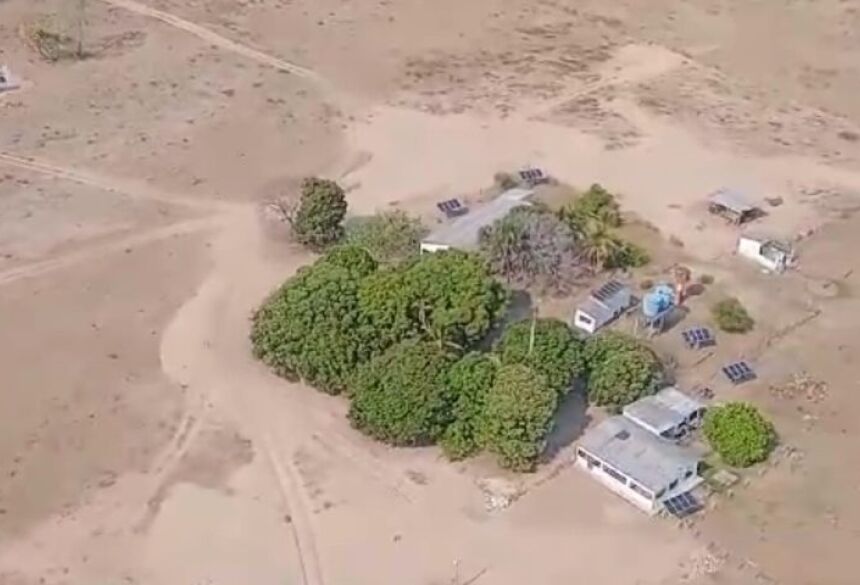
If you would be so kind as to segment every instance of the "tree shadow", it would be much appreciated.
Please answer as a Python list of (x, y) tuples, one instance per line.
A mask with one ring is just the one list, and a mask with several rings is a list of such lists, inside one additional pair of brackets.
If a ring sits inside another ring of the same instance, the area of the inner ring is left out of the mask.
[(510, 292), (510, 300), (505, 314), (487, 334), (479, 345), (479, 349), (489, 351), (501, 337), (505, 330), (510, 324), (518, 322), (530, 317), (532, 314), (534, 303), (532, 298), (528, 291), (515, 289)]
[(560, 404), (555, 416), (555, 423), (552, 430), (547, 438), (547, 445), (542, 457), (543, 462), (548, 462), (557, 457), (559, 453), (579, 438), (587, 427), (592, 417), (587, 413), (588, 406), (586, 394), (581, 384), (577, 383)]

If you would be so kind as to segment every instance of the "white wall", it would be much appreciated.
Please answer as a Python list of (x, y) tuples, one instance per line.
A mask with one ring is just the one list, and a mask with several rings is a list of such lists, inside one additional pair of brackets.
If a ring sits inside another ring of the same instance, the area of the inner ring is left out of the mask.
[[(576, 465), (587, 472), (611, 491), (620, 496), (641, 510), (650, 515), (655, 514), (659, 509), (659, 503), (644, 497), (605, 473), (602, 468), (594, 467), (590, 468), (586, 459), (576, 456)], [(627, 478), (628, 482), (631, 478)]]
[(421, 242), (420, 247), (420, 252), (429, 252), (429, 253), (448, 250), (451, 246), (444, 244), (439, 244), (427, 242)]

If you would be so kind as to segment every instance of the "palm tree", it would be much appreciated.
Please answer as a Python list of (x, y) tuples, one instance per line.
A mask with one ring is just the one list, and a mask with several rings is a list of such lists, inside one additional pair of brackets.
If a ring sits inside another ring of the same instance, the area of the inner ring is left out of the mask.
[(613, 233), (610, 225), (597, 218), (590, 218), (582, 227), (579, 234), (581, 239), (580, 245), (583, 256), (594, 268), (605, 268), (623, 250), (624, 242)]

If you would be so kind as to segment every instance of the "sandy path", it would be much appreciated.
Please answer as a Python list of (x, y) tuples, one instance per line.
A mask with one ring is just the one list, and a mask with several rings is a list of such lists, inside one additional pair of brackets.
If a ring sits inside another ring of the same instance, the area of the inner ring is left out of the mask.
[(309, 80), (323, 87), (328, 87), (328, 83), (314, 71), (262, 52), (249, 46), (238, 43), (201, 26), (171, 14), (132, 0), (102, 0), (107, 3), (130, 11), (135, 13), (153, 18), (194, 35), (214, 45), (226, 50), (299, 77)]

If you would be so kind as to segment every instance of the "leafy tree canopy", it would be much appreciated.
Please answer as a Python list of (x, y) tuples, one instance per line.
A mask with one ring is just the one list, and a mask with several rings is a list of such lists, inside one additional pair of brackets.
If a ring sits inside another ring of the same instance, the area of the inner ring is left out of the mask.
[(498, 462), (502, 467), (518, 471), (528, 471), (533, 470), (546, 445), (546, 438), (551, 429), (558, 398), (557, 392), (549, 386), (544, 376), (521, 364), (501, 366), (487, 396), (482, 428), (482, 441), (486, 448), (497, 456)]
[(727, 464), (737, 467), (746, 467), (765, 460), (772, 450), (776, 442), (776, 433), (772, 423), (765, 419), (753, 405), (742, 402), (733, 402), (709, 409), (704, 419), (703, 432), (713, 448)]
[(723, 331), (731, 333), (745, 333), (753, 329), (754, 325), (754, 321), (745, 308), (737, 298), (727, 298), (715, 304), (712, 309), (712, 314), (719, 328)]
[(593, 184), (588, 190), (577, 198), (570, 204), (561, 210), (560, 216), (578, 231), (583, 229), (588, 222), (597, 222), (611, 228), (616, 228), (622, 225), (622, 219), (619, 206), (614, 195), (598, 184)]
[(361, 310), (370, 318), (380, 337), (393, 342), (412, 336), (421, 336), (442, 345), (453, 345), (466, 348), (481, 340), (506, 307), (507, 296), (504, 290), (489, 274), (479, 258), (460, 251), (448, 251), (422, 255), (414, 261), (402, 266), (377, 272), (366, 279), (360, 291)]
[(302, 183), (300, 201), (297, 209), (291, 220), (292, 230), (295, 237), (302, 244), (316, 249), (323, 248), (339, 240), (343, 234), (343, 228), (342, 224), (347, 210), (347, 204), (343, 189), (334, 181), (314, 177), (305, 179)]
[(455, 420), (446, 430), (440, 442), (447, 456), (453, 460), (461, 459), (469, 456), (480, 450), (480, 429), (485, 408), (486, 396), (493, 383), (498, 366), (491, 356), (475, 352), (466, 355), (452, 366), (448, 374), (446, 382), (452, 395), (456, 397), (453, 414)]
[(365, 248), (378, 262), (387, 264), (396, 263), (411, 258), (419, 253), (420, 241), (425, 231), (418, 219), (414, 218), (399, 210), (378, 213), (370, 217), (356, 218), (347, 222), (346, 231), (346, 239), (349, 244)]
[(576, 377), (583, 373), (583, 344), (566, 323), (556, 319), (537, 319), (534, 323), (534, 335), (532, 344), (532, 320), (526, 320), (513, 324), (506, 329), (496, 348), (504, 365), (525, 364), (546, 377), (547, 383), (560, 394), (566, 393)]
[(660, 380), (662, 369), (660, 362), (652, 350), (645, 344), (633, 337), (622, 333), (609, 331), (590, 338), (585, 345), (585, 360), (587, 371), (589, 400), (596, 405), (620, 408), (644, 396), (654, 392)]
[(535, 285), (553, 290), (565, 290), (584, 275), (586, 266), (574, 233), (566, 223), (550, 212), (532, 207), (521, 207), (513, 210), (506, 216), (482, 231), (480, 238), (480, 249), (494, 273), (504, 277), (510, 283), (515, 283), (526, 287)]
[[(358, 298), (360, 277), (374, 267), (373, 260), (362, 250), (342, 248), (334, 251), (330, 257), (324, 257), (311, 266), (300, 269), (298, 273), (272, 294), (254, 316), (251, 337), (255, 355), (269, 365), (279, 374), (286, 377), (299, 377), (326, 392), (337, 393), (343, 389), (347, 378), (358, 364), (368, 359), (380, 346), (374, 332), (359, 310)], [(347, 257), (352, 257), (348, 269), (342, 265)]]
[(385, 352), (359, 368), (350, 384), (350, 389), (352, 400), (349, 417), (354, 427), (379, 440), (397, 446), (416, 446), (434, 444), (453, 420), (456, 398), (446, 380), (451, 359), (439, 346), (425, 342), (407, 341), (390, 348)]

